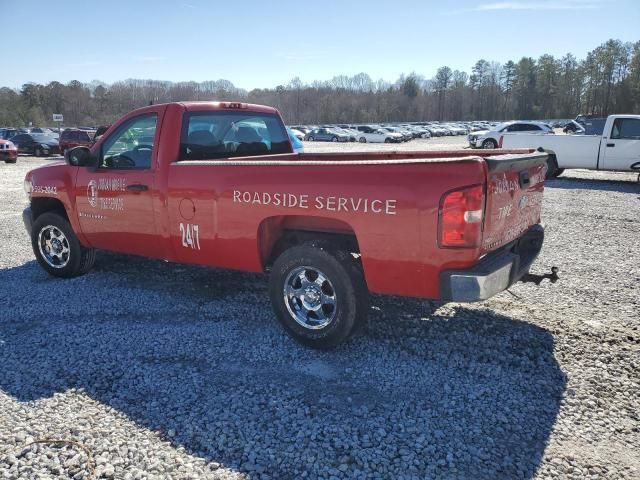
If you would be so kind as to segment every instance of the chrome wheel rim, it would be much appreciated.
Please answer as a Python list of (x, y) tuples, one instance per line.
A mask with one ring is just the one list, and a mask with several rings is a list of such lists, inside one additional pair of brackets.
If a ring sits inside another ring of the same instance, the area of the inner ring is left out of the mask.
[(56, 269), (63, 268), (68, 264), (70, 256), (70, 248), (69, 241), (61, 230), (57, 226), (48, 225), (40, 230), (38, 237), (38, 243), (39, 251), (42, 257), (49, 266)]
[(334, 287), (326, 275), (315, 267), (302, 266), (294, 269), (288, 274), (284, 283), (283, 293), (285, 304), (291, 316), (298, 324), (307, 329), (316, 330), (324, 328), (334, 320), (337, 309), (337, 298)]

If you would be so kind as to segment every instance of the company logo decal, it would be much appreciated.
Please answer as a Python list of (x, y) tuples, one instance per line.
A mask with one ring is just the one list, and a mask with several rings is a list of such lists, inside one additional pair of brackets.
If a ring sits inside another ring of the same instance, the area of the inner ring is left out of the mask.
[[(99, 208), (103, 210), (124, 210), (124, 198), (116, 195), (126, 191), (126, 178), (121, 178), (110, 177), (90, 180), (87, 186), (87, 197), (89, 205), (94, 208)], [(107, 193), (103, 196), (100, 192)], [(108, 194), (116, 194), (114, 196)]]

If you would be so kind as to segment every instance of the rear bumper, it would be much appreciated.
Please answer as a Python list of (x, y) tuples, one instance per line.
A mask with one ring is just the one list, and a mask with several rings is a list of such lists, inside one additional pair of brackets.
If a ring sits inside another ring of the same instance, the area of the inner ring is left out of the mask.
[(28, 207), (23, 210), (22, 216), (25, 227), (29, 235), (30, 237), (32, 233), (33, 220), (32, 213), (32, 212), (30, 207)]
[(544, 238), (544, 227), (538, 224), (533, 226), (519, 239), (485, 256), (472, 268), (464, 270), (448, 270), (441, 273), (440, 278), (441, 296), (442, 300), (461, 302), (472, 302), (485, 300), (496, 294), (501, 292), (508, 288), (528, 273), (531, 266), (541, 251)]

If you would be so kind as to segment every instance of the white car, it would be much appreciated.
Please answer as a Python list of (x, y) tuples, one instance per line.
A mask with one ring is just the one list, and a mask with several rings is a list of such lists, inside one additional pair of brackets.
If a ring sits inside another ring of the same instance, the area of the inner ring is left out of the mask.
[(505, 133), (513, 133), (518, 134), (522, 133), (531, 134), (553, 134), (554, 130), (542, 122), (528, 121), (513, 121), (501, 123), (489, 130), (473, 132), (467, 136), (469, 144), (472, 148), (494, 149), (499, 147), (499, 138)]
[(561, 174), (563, 170), (575, 168), (582, 169), (623, 171), (640, 172), (640, 115), (612, 115), (607, 118), (601, 135), (518, 135), (504, 134), (502, 140), (502, 148), (540, 148), (549, 153), (547, 173), (547, 178), (552, 178)]
[(358, 141), (361, 143), (396, 143), (402, 141), (402, 135), (379, 129), (374, 130), (366, 131), (358, 131)]
[(293, 128), (289, 128), (290, 132), (293, 133), (294, 136), (300, 140), (304, 140), (305, 135), (306, 134), (301, 131), (297, 129)]

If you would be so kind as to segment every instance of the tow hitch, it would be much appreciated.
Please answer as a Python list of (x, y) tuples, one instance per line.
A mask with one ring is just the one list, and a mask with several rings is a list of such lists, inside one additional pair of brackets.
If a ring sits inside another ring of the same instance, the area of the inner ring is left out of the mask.
[(551, 267), (551, 273), (543, 274), (543, 275), (527, 273), (518, 281), (525, 283), (534, 283), (538, 286), (543, 280), (548, 279), (552, 283), (556, 283), (559, 278), (557, 274), (559, 270), (558, 267)]

